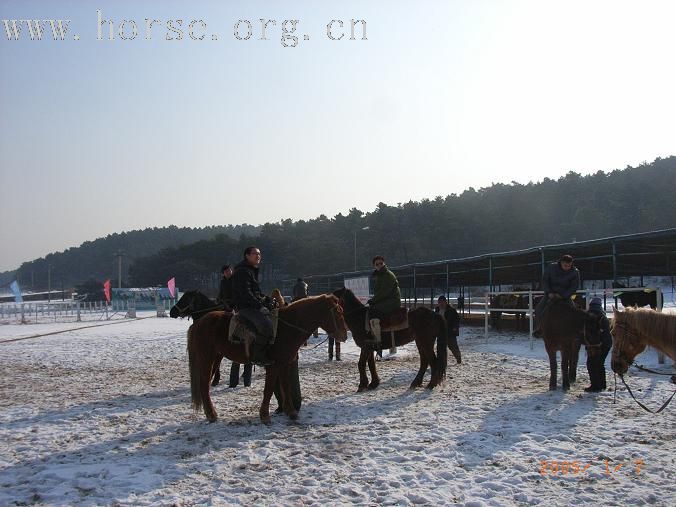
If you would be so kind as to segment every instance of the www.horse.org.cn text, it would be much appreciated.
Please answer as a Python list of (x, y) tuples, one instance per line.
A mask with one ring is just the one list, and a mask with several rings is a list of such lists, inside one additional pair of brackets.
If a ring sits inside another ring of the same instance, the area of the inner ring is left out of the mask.
[[(219, 23), (215, 30), (204, 19), (171, 19), (165, 20), (149, 17), (141, 19), (114, 19), (97, 10), (96, 31), (92, 33), (90, 25), (85, 33), (93, 35), (93, 39), (101, 42), (138, 40), (142, 41), (161, 40), (173, 42), (184, 41), (204, 42), (230, 39), (242, 43), (254, 41), (278, 41), (284, 48), (295, 47), (312, 38), (322, 38), (334, 41), (367, 41), (367, 21), (354, 18), (348, 20), (334, 19), (328, 20), (306, 31), (300, 19), (287, 19), (281, 20), (263, 17), (256, 19), (238, 19), (229, 24)], [(83, 36), (69, 19), (3, 19), (2, 23), (8, 41), (28, 40), (33, 41), (62, 41), (87, 39), (88, 35)], [(320, 29), (322, 35), (316, 35)]]
[(540, 460), (539, 475), (551, 477), (585, 477), (594, 472), (599, 472), (607, 476), (612, 476), (620, 474), (627, 474), (640, 475), (643, 468), (644, 462), (642, 459), (624, 461), (620, 460), (614, 461), (606, 459), (599, 463), (593, 463), (589, 461), (579, 460)]

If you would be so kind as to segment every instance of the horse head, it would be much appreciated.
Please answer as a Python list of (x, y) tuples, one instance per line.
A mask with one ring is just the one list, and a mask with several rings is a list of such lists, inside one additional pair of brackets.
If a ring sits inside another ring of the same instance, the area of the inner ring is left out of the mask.
[(611, 365), (612, 370), (617, 374), (622, 375), (627, 372), (635, 357), (641, 353), (646, 347), (646, 343), (641, 340), (636, 339), (638, 336), (635, 331), (631, 328), (625, 317), (627, 312), (621, 312), (614, 308), (614, 315), (611, 330), (613, 337), (613, 343)]
[(216, 309), (214, 302), (204, 295), (198, 290), (189, 290), (191, 291), (186, 291), (176, 304), (170, 309), (170, 316), (173, 318), (178, 318), (191, 317), (195, 312), (209, 308)]
[(345, 342), (347, 339), (347, 326), (344, 319), (344, 313), (340, 298), (332, 294), (323, 295), (322, 297), (328, 309), (328, 316), (321, 325), (333, 338), (341, 342)]

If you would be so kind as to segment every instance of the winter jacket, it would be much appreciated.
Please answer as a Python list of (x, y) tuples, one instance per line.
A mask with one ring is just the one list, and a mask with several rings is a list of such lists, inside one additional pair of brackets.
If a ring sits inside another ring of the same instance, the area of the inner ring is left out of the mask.
[(601, 343), (605, 348), (610, 349), (612, 346), (612, 338), (610, 330), (609, 322), (603, 310), (600, 306), (593, 305), (589, 307), (589, 312), (598, 315), (602, 316), (601, 325)]
[(245, 259), (236, 266), (232, 277), (233, 293), (233, 301), (238, 310), (249, 308), (259, 310), (264, 307), (268, 307), (268, 299), (261, 291), (258, 281), (258, 275), (259, 269), (248, 264)]
[(299, 281), (294, 285), (293, 290), (293, 301), (308, 297), (308, 286), (306, 282)]
[(395, 275), (385, 265), (379, 270), (375, 270), (373, 274), (375, 278), (374, 291), (374, 295), (369, 303), (370, 307), (386, 315), (395, 311), (401, 306), (401, 296), (398, 281)]
[[(446, 309), (443, 314), (443, 316), (446, 322), (446, 326), (449, 336), (458, 336), (459, 334), (460, 319), (458, 314), (456, 310), (451, 306), (447, 305)], [(440, 308), (438, 306), (434, 309), (435, 313), (440, 313)]]
[(558, 262), (550, 264), (546, 269), (542, 281), (542, 288), (545, 294), (554, 293), (559, 294), (562, 298), (567, 299), (571, 297), (580, 286), (580, 275), (577, 268), (573, 267), (568, 271), (563, 270)]
[(220, 282), (219, 292), (217, 297), (217, 301), (222, 304), (232, 307), (233, 305), (233, 281), (232, 276), (228, 278), (223, 277)]

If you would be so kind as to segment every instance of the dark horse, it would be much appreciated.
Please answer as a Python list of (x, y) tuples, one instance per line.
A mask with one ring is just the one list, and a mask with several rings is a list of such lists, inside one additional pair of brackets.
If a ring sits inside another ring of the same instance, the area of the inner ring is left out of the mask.
[(506, 294), (500, 294), (490, 297), (490, 303), (491, 308), (499, 308), (503, 310), (490, 310), (491, 325), (497, 330), (501, 330), (501, 323), (502, 313), (509, 314), (514, 314), (515, 320), (515, 325), (517, 330), (523, 330), (526, 326), (526, 316), (528, 309), (528, 295)]
[[(646, 289), (642, 291), (631, 291), (623, 292), (619, 291), (614, 293), (615, 301), (617, 306), (617, 298), (619, 298), (623, 306), (627, 308), (635, 306), (639, 307), (650, 306), (654, 311), (657, 307), (657, 292), (653, 289)], [(632, 287), (627, 287), (618, 282), (613, 282), (612, 286), (615, 289), (631, 288)]]
[(542, 331), (545, 347), (549, 357), (550, 367), (550, 375), (549, 390), (556, 390), (557, 384), (557, 363), (556, 352), (561, 351), (562, 390), (569, 390), (571, 382), (575, 382), (579, 352), (582, 343), (586, 345), (588, 354), (593, 354), (599, 350), (601, 342), (601, 317), (575, 307), (565, 300), (557, 300), (550, 303), (542, 317)]
[[(178, 302), (170, 309), (170, 318), (186, 317), (190, 317), (196, 322), (200, 318), (210, 312), (222, 309), (223, 305), (218, 304), (197, 290), (194, 290), (185, 292)], [(219, 360), (216, 365), (211, 383), (212, 386), (217, 386), (220, 381), (220, 367), (221, 361)]]
[[(427, 308), (421, 307), (408, 312), (409, 328), (394, 332), (395, 346), (401, 346), (415, 340), (420, 356), (420, 368), (410, 387), (414, 388), (422, 385), (424, 375), (428, 366), (431, 366), (431, 379), (426, 388), (432, 389), (445, 379), (447, 362), (446, 325), (442, 317)], [(368, 389), (374, 389), (381, 383), (376, 370), (374, 355), (376, 348), (372, 343), (375, 338), (365, 328), (367, 307), (361, 303), (353, 293), (348, 288), (342, 288), (332, 293), (339, 298), (344, 309), (344, 316), (355, 342), (361, 349), (358, 365), (360, 377), (358, 392)], [(390, 344), (390, 332), (383, 332), (381, 344)], [(369, 384), (366, 372), (367, 362), (370, 370), (372, 379)], [(437, 354), (435, 355), (434, 348), (435, 338), (437, 343)]]
[[(265, 423), (270, 423), (269, 404), (275, 384), (279, 380), (284, 410), (290, 418), (295, 420), (298, 415), (297, 410), (293, 407), (289, 383), (289, 368), (296, 357), (301, 346), (319, 326), (342, 342), (346, 339), (347, 332), (342, 309), (337, 298), (332, 295), (321, 295), (300, 300), (279, 310), (277, 336), (270, 355), (275, 363), (266, 368), (264, 395), (259, 411), (261, 420)], [(215, 368), (224, 356), (235, 362), (247, 363), (249, 358), (244, 344), (231, 342), (227, 337), (232, 314), (224, 311), (212, 311), (203, 316), (188, 329), (188, 352), (192, 405), (195, 410), (202, 408), (208, 420), (212, 422), (217, 419), (217, 414), (210, 396), (210, 379)]]

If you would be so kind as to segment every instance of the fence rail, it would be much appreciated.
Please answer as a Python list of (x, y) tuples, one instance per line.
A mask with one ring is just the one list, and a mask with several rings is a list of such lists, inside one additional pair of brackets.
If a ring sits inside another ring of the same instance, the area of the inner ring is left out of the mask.
[[(93, 302), (73, 301), (14, 303), (0, 303), (0, 322), (5, 324), (18, 323), (26, 324), (33, 323), (66, 322), (77, 322), (86, 321), (109, 320), (116, 318), (136, 318), (136, 305), (134, 299), (126, 301), (115, 301), (111, 304), (103, 302)], [(175, 300), (157, 300), (155, 308), (158, 317), (166, 317), (169, 309), (175, 304)]]

